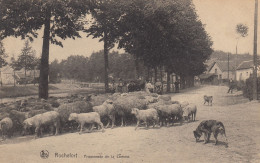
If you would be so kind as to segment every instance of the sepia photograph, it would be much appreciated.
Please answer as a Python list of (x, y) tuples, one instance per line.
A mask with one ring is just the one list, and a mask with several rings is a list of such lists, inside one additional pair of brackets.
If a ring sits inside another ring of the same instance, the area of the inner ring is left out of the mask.
[(0, 163), (103, 163), (238, 163), (260, 163), (260, 64), (259, 51), (260, 43), (259, 8), (258, 0), (0, 0)]

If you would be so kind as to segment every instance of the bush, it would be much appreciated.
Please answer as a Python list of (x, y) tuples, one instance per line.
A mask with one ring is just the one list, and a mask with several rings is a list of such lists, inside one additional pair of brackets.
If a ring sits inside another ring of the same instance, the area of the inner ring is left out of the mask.
[[(243, 88), (242, 87), (243, 92), (243, 96), (249, 98), (249, 100), (252, 100), (253, 98), (253, 78), (251, 77), (247, 79)], [(260, 77), (258, 77), (257, 80), (257, 86), (258, 84), (257, 90), (258, 95), (260, 92), (260, 86), (259, 88), (260, 84)]]
[(243, 90), (243, 89), (246, 85), (244, 81), (238, 81), (236, 84), (237, 89), (238, 91)]

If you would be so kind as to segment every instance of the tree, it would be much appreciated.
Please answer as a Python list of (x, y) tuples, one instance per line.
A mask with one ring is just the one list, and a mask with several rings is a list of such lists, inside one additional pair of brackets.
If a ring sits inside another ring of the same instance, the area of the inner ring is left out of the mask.
[(0, 38), (4, 38), (8, 36), (13, 36), (17, 37), (21, 36), (23, 40), (26, 36), (31, 40), (39, 35), (37, 34), (42, 27), (44, 29), (42, 52), (40, 68), (39, 97), (40, 98), (48, 99), (48, 86), (49, 64), (49, 44), (50, 42), (57, 45), (62, 46), (62, 42), (56, 38), (60, 37), (62, 39), (80, 37), (79, 32), (83, 27), (83, 19), (88, 10), (89, 4), (92, 1), (78, 0), (73, 1), (53, 0), (26, 0), (22, 1), (18, 0), (2, 0), (0, 3)]
[(49, 78), (50, 82), (57, 83), (55, 82), (59, 82), (61, 76), (60, 76), (62, 71), (61, 68), (61, 67), (57, 59), (55, 59), (52, 63), (51, 61), (49, 73)]
[[(236, 39), (237, 39), (236, 46), (236, 57), (237, 55), (237, 48), (239, 39), (242, 37), (244, 38), (245, 37), (248, 35), (248, 26), (244, 24), (240, 23), (241, 24), (237, 24), (236, 28), (236, 32), (238, 35)], [(236, 62), (236, 67), (237, 65), (237, 60)]]
[(7, 65), (6, 59), (5, 59), (7, 56), (7, 54), (6, 54), (4, 46), (1, 40), (0, 41), (0, 68), (1, 68), (6, 65)]
[(34, 55), (36, 54), (35, 49), (34, 51), (30, 45), (28, 40), (26, 40), (24, 46), (21, 51), (20, 55), (18, 57), (17, 61), (13, 61), (17, 63), (14, 64), (15, 69), (20, 69), (24, 68), (25, 75), (25, 79), (27, 75), (26, 74), (27, 70), (32, 70), (36, 68), (39, 62), (37, 57)]
[(236, 28), (236, 32), (242, 37), (246, 37), (248, 34), (248, 29), (247, 25), (241, 24), (242, 23), (238, 24), (237, 24)]
[(118, 30), (118, 26), (117, 24), (121, 17), (121, 12), (120, 12), (118, 4), (120, 4), (120, 1), (112, 0), (96, 0), (93, 7), (91, 7), (91, 11), (90, 9), (91, 14), (94, 19), (90, 27), (84, 30), (87, 34), (88, 32), (88, 37), (91, 36), (94, 38), (100, 38), (99, 42), (100, 41), (104, 41), (104, 74), (105, 92), (109, 92), (108, 81), (108, 68), (109, 70), (108, 63), (108, 56), (109, 50), (113, 48), (116, 41), (116, 38)]
[[(7, 56), (5, 52), (5, 49), (1, 40), (0, 41), (0, 69), (4, 66), (8, 64), (7, 63), (5, 59)], [(0, 70), (0, 75), (1, 80), (0, 83), (2, 87), (2, 77), (1, 72)]]
[(141, 59), (147, 67), (152, 67), (155, 72), (155, 81), (157, 77), (157, 68), (164, 66), (168, 74), (174, 72), (184, 77), (197, 74), (203, 72), (205, 69), (204, 61), (209, 57), (212, 51), (211, 47), (212, 43), (201, 22), (199, 21), (194, 8), (190, 0), (174, 0), (176, 1), (168, 0), (162, 1), (158, 0), (152, 1), (128, 0), (124, 10), (125, 13), (120, 22), (120, 28), (124, 30), (124, 32), (119, 33), (122, 34), (119, 41), (119, 47), (123, 48), (128, 52), (136, 57)]

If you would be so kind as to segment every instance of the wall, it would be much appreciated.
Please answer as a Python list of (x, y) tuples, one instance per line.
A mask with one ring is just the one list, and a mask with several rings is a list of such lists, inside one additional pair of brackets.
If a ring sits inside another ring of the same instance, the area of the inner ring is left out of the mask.
[[(218, 79), (220, 79), (220, 75), (223, 76), (222, 73), (221, 69), (216, 65), (218, 64), (214, 64), (214, 65), (209, 72), (210, 73), (214, 73), (217, 75), (218, 75)], [(217, 73), (216, 73), (215, 72), (215, 69), (217, 69)], [(223, 80), (223, 77), (222, 78)]]
[(249, 69), (245, 69), (237, 70), (236, 73), (236, 80), (239, 81), (243, 80), (244, 81), (250, 77), (250, 73), (251, 75), (253, 73), (253, 69), (251, 68)]

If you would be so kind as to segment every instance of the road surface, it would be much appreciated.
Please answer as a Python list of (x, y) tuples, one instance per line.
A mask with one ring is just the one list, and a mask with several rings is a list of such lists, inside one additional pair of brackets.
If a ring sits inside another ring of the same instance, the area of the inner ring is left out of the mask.
[[(104, 133), (97, 131), (80, 135), (77, 133), (68, 133), (57, 136), (47, 136), (34, 140), (32, 136), (13, 138), (0, 143), (0, 162), (24, 162), (28, 163), (53, 162), (131, 162), (153, 162), (157, 163), (174, 162), (214, 163), (225, 162), (260, 162), (260, 102), (250, 102), (238, 95), (238, 91), (231, 95), (226, 93), (228, 88), (224, 86), (204, 86), (176, 94), (172, 94), (172, 100), (186, 101), (196, 104), (198, 108), (197, 121), (181, 125), (177, 124), (171, 127), (152, 128), (148, 130), (141, 128), (135, 131), (134, 126), (124, 127), (117, 127), (114, 129), (106, 129)], [(224, 138), (219, 136), (220, 145), (215, 146), (212, 137), (210, 143), (206, 144), (202, 142), (196, 143), (193, 132), (201, 121), (208, 119), (215, 119), (223, 122), (225, 126), (229, 144), (227, 149), (223, 142)], [(213, 106), (203, 105), (203, 95), (214, 95)], [(42, 150), (42, 157), (39, 156)]]

